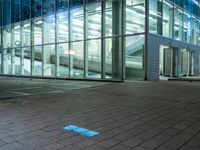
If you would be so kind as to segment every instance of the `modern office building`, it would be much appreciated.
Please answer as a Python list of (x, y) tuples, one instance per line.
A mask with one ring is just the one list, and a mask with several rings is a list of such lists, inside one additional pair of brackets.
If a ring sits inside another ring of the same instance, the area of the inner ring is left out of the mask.
[(83, 79), (112, 80), (151, 80), (164, 79), (170, 77), (177, 77), (195, 75), (199, 75), (200, 57), (200, 0), (0, 0), (0, 75), (44, 77)]

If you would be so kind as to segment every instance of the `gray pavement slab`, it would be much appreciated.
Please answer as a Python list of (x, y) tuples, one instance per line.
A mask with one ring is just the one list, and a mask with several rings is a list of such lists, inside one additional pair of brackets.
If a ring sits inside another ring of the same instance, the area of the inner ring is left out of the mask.
[[(118, 83), (108, 82), (56, 80), (17, 78), (0, 77), (0, 150), (32, 149), (55, 150), (115, 150), (176, 150), (174, 149), (187, 150), (200, 149), (200, 82), (160, 81), (147, 81)], [(69, 125), (74, 125), (101, 133), (97, 136), (89, 138), (64, 130), (63, 127)]]

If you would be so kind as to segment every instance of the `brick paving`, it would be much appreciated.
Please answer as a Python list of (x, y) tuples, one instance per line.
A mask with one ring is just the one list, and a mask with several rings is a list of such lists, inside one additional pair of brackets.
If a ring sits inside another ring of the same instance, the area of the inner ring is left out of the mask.
[[(172, 81), (152, 82), (148, 81), (117, 83), (110, 83), (79, 81), (62, 81), (35, 79), (30, 81), (27, 79), (8, 78), (0, 77), (0, 150), (30, 150), (34, 149), (49, 150), (140, 150), (200, 150), (200, 82)], [(63, 130), (63, 126), (74, 125), (100, 132), (100, 135), (92, 138), (87, 138), (80, 135)]]

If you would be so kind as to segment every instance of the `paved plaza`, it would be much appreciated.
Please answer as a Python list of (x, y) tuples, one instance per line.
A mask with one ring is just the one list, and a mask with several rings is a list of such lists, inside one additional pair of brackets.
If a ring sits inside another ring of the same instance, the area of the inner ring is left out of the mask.
[[(85, 81), (33, 79), (25, 78), (16, 78), (0, 77), (0, 150), (31, 150), (36, 149), (47, 150), (79, 150), (200, 150), (200, 81), (193, 82), (185, 81), (138, 81), (119, 83), (121, 82), (103, 82)], [(73, 125), (85, 128), (94, 131), (101, 133), (94, 137), (90, 138), (64, 130), (63, 127)]]

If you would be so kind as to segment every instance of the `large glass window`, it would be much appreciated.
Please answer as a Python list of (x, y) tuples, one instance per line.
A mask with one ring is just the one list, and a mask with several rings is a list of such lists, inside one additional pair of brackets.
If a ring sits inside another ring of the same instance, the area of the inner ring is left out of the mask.
[(3, 3), (3, 25), (6, 25), (11, 23), (11, 0), (4, 0)]
[(34, 0), (34, 15), (32, 16), (37, 17), (42, 15), (42, 0)]
[(101, 40), (90, 40), (86, 42), (86, 48), (87, 46), (86, 55), (86, 77), (93, 78), (101, 78)]
[(127, 0), (126, 3), (126, 19), (125, 17), (126, 21), (126, 34), (130, 34), (144, 32), (145, 24), (145, 4), (144, 0)]
[(69, 44), (67, 43), (60, 43), (62, 44), (57, 44), (57, 51), (56, 58), (57, 56), (56, 60), (57, 64), (56, 62), (57, 66), (56, 64), (57, 71), (56, 76), (65, 77), (69, 77)]
[(83, 78), (84, 74), (84, 57), (83, 42), (72, 42), (71, 44), (71, 48), (68, 52), (70, 59), (70, 73), (71, 77), (79, 78)]
[(165, 0), (163, 2), (163, 24), (162, 22), (163, 28), (163, 36), (169, 37), (172, 38), (173, 36), (173, 5), (167, 1)]
[(21, 7), (22, 5), (22, 14), (21, 12), (22, 17), (21, 15), (22, 20), (30, 19), (31, 15), (30, 11), (31, 13), (30, 5), (31, 7), (31, 0), (21, 0), (22, 4)]
[(37, 18), (39, 19), (35, 19), (34, 22), (33, 27), (34, 31), (33, 36), (34, 34), (34, 45), (37, 45), (42, 44), (42, 37), (43, 33), (42, 35), (43, 31), (43, 22), (41, 18)]
[(86, 27), (86, 34), (87, 38), (96, 38), (101, 37), (101, 23), (102, 25), (101, 20), (101, 3), (94, 3), (96, 4), (88, 5), (86, 8), (87, 15), (86, 19), (87, 17), (86, 24), (87, 24)]
[(32, 47), (32, 75), (38, 76), (42, 76), (42, 46), (36, 46)]
[(141, 79), (141, 81), (144, 77), (143, 65), (143, 61), (144, 43), (144, 35), (138, 35), (134, 36), (130, 36), (126, 37), (125, 41), (126, 45), (125, 53), (126, 55), (126, 60), (125, 64), (126, 68), (126, 79)]
[(31, 25), (30, 20), (25, 20), (27, 21), (23, 21), (21, 24), (21, 36), (22, 34), (21, 45), (24, 46), (30, 46), (31, 44), (30, 45), (31, 35)]
[(20, 0), (12, 0), (12, 23), (19, 22), (20, 20)]
[(21, 68), (21, 74), (24, 75), (30, 75), (31, 73), (31, 48), (29, 47), (25, 47), (21, 49), (21, 64), (20, 62), (21, 66), (20, 64)]
[(77, 7), (81, 5), (83, 5), (83, 1), (85, 0), (70, 0), (70, 7)]
[(183, 12), (180, 8), (176, 7), (174, 9), (174, 37), (177, 41), (178, 40), (182, 41), (183, 29)]
[(64, 11), (69, 8), (69, 0), (56, 0), (57, 4), (57, 11)]
[(70, 24), (71, 22), (70, 28), (71, 28), (70, 32), (71, 38), (70, 36), (71, 40), (71, 41), (80, 40), (82, 40), (84, 36), (83, 35), (84, 27), (83, 12), (83, 8), (79, 8), (75, 9), (72, 9), (70, 12), (71, 19)]
[(21, 43), (21, 32), (20, 23), (15, 23), (14, 25), (13, 23), (13, 27), (12, 31), (13, 29), (12, 34), (12, 47), (18, 47), (22, 46)]
[(57, 42), (65, 42), (69, 41), (69, 35), (68, 20), (68, 11), (64, 11), (64, 12), (57, 13), (57, 25), (56, 23), (57, 31)]
[(55, 76), (55, 64), (56, 62), (55, 59), (56, 61), (55, 57), (56, 59), (55, 54), (55, 45), (53, 44), (49, 45), (44, 45), (43, 52), (43, 68), (44, 76)]
[(4, 48), (8, 48), (11, 47), (11, 26), (9, 25), (5, 26), (3, 28), (3, 46)]
[(43, 0), (43, 13), (44, 15), (51, 14), (55, 12), (55, 0)]
[(43, 40), (44, 44), (49, 43), (55, 43), (55, 16), (53, 15), (49, 15), (44, 17), (43, 26), (43, 35), (44, 33), (43, 37)]

